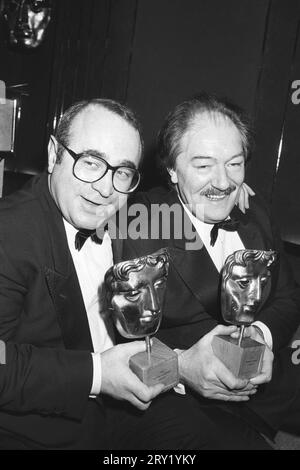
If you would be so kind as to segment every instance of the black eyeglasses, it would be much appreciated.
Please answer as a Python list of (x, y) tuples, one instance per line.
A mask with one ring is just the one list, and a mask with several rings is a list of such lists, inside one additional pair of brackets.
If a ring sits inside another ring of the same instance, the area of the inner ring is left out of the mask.
[(104, 159), (98, 156), (94, 156), (85, 152), (78, 154), (59, 141), (56, 141), (74, 158), (73, 173), (74, 176), (81, 181), (89, 183), (93, 183), (104, 177), (108, 170), (112, 170), (112, 182), (113, 186), (116, 191), (124, 194), (128, 194), (134, 191), (137, 187), (140, 181), (140, 174), (138, 170), (133, 168), (122, 165), (123, 166), (112, 166)]

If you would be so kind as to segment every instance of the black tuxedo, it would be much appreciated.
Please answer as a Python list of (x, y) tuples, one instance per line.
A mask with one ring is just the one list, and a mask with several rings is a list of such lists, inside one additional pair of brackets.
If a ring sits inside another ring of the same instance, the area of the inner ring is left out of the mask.
[[(221, 323), (219, 286), (220, 276), (204, 245), (196, 250), (186, 250), (186, 244), (189, 240), (183, 235), (177, 239), (173, 230), (174, 220), (171, 227), (171, 239), (163, 239), (163, 230), (166, 220), (162, 217), (159, 236), (133, 240), (129, 237), (124, 242), (123, 259), (128, 259), (154, 252), (163, 247), (168, 247), (171, 261), (169, 272), (162, 324), (157, 336), (171, 347), (184, 349), (188, 348), (219, 323)], [(240, 220), (238, 232), (245, 247), (251, 249), (275, 249), (281, 256), (272, 275), (272, 287), (263, 300), (263, 305), (257, 318), (268, 326), (272, 334), (274, 351), (278, 351), (289, 343), (299, 323), (299, 312), (295, 301), (296, 291), (292, 276), (282, 251), (280, 238), (272, 225), (270, 215), (266, 207), (256, 197), (250, 199), (250, 208), (245, 215), (237, 208), (233, 210), (235, 217)], [(166, 204), (169, 208), (175, 203), (180, 204), (177, 194), (174, 190), (168, 191), (157, 188), (146, 193), (137, 194), (132, 200), (132, 204), (144, 204), (149, 210), (149, 235), (151, 222), (159, 209), (153, 209), (155, 204)], [(181, 205), (181, 212), (176, 216), (182, 218), (187, 226), (192, 224)], [(276, 428), (279, 420), (273, 421), (268, 417), (264, 417), (272, 427)], [(274, 380), (271, 382), (275, 385), (276, 371), (282, 368), (275, 364)], [(199, 236), (193, 227), (186, 232), (194, 232), (195, 239)], [(286, 393), (287, 401), (293, 393), (291, 385), (291, 392)], [(259, 402), (256, 397), (251, 403)], [(243, 407), (234, 405), (235, 409)]]
[(24, 189), (0, 201), (0, 338), (6, 342), (7, 354), (6, 365), (0, 365), (0, 442), (13, 436), (34, 447), (55, 447), (74, 448), (82, 446), (93, 447), (92, 435), (103, 412), (102, 407), (89, 397), (92, 381), (92, 343), (85, 309), (76, 273), (68, 247), (62, 217), (48, 190), (47, 174), (33, 179)]
[[(189, 397), (183, 398), (171, 392), (156, 398), (146, 412), (141, 412), (125, 401), (118, 401), (102, 394), (96, 399), (89, 398), (92, 382), (93, 370), (91, 353), (93, 349), (87, 317), (73, 261), (69, 250), (62, 217), (48, 190), (47, 174), (34, 178), (24, 189), (0, 201), (0, 339), (6, 342), (6, 365), (0, 365), (0, 449), (42, 449), (46, 448), (83, 449), (172, 449), (218, 448), (223, 444), (224, 430), (220, 429), (200, 410), (196, 412), (193, 399)], [(120, 242), (112, 241), (115, 260), (120, 259)], [(255, 446), (265, 448), (265, 443), (254, 437)], [(248, 436), (239, 441), (242, 447), (248, 446), (249, 440)], [(199, 417), (205, 426), (199, 428)], [(231, 441), (223, 446), (230, 447)]]
[[(175, 239), (173, 228), (174, 221), (171, 220), (172, 226), (170, 231), (171, 236), (170, 240), (161, 238), (162, 232), (158, 238), (140, 239), (133, 240), (129, 237), (124, 241), (123, 258), (127, 259), (153, 252), (163, 247), (168, 247), (171, 260), (162, 326), (159, 333), (172, 347), (185, 348), (190, 346), (214, 326), (222, 321), (220, 313), (219, 281), (220, 276), (205, 247), (195, 250), (187, 250), (185, 245), (191, 241), (185, 237)], [(237, 208), (233, 209), (234, 214), (240, 221), (238, 232), (245, 247), (251, 249), (275, 249), (280, 255), (280, 260), (273, 273), (272, 280), (272, 289), (261, 310), (258, 319), (264, 322), (271, 330), (275, 350), (287, 345), (298, 325), (300, 318), (296, 304), (293, 299), (295, 288), (291, 272), (282, 252), (280, 238), (272, 226), (267, 209), (257, 202), (257, 198), (251, 198), (250, 208), (245, 215)], [(131, 202), (143, 204), (148, 208), (152, 205), (165, 203), (170, 207), (177, 202), (180, 206), (182, 219), (186, 225), (191, 225), (190, 220), (180, 204), (176, 192), (159, 189), (155, 189), (149, 192), (137, 194)], [(149, 214), (149, 235), (151, 222), (155, 216), (153, 210)], [(198, 237), (196, 231), (193, 227), (186, 232)]]

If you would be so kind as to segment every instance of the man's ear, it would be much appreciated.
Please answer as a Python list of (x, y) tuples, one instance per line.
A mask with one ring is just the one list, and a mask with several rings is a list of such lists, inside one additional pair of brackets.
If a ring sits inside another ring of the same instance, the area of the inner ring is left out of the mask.
[(52, 135), (50, 135), (50, 137), (48, 145), (48, 173), (50, 173), (51, 174), (56, 163), (57, 157), (57, 150), (58, 144), (54, 136)]
[(174, 169), (170, 169), (168, 168), (167, 170), (170, 176), (171, 180), (171, 181), (173, 184), (177, 184), (178, 182), (177, 174), (175, 170)]

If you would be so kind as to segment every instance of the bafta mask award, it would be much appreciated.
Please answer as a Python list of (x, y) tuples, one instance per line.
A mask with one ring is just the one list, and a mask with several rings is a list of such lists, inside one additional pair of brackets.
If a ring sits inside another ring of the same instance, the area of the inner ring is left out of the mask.
[(227, 323), (239, 326), (240, 330), (239, 338), (237, 339), (224, 335), (215, 336), (212, 344), (213, 350), (216, 355), (236, 377), (249, 379), (260, 373), (265, 345), (254, 340), (249, 337), (244, 337), (244, 331), (245, 327), (251, 325), (258, 313), (263, 301), (267, 297), (270, 290), (271, 274), (271, 268), (276, 259), (276, 254), (274, 251), (252, 250), (237, 250), (226, 259), (222, 272), (221, 291), (221, 306), (223, 319)]
[(109, 308), (112, 312), (113, 318), (117, 329), (122, 336), (129, 339), (145, 338), (147, 351), (136, 354), (130, 358), (129, 365), (133, 372), (147, 385), (153, 385), (157, 383), (163, 383), (166, 391), (178, 383), (178, 362), (176, 353), (156, 338), (150, 339), (158, 330), (160, 325), (169, 264), (168, 254), (164, 249), (156, 253), (116, 264), (109, 269), (105, 276), (105, 283)]
[(52, 0), (3, 0), (0, 3), (0, 9), (6, 21), (9, 35), (9, 42), (11, 46), (23, 49), (34, 49), (40, 45), (43, 41), (45, 36), (45, 32), (51, 19), (52, 9)]

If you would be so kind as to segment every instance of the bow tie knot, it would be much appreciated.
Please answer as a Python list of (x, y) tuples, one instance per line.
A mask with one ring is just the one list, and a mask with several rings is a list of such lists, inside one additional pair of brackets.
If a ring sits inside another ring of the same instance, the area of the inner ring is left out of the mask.
[(216, 223), (211, 230), (210, 235), (211, 240), (210, 241), (211, 246), (214, 246), (216, 242), (218, 235), (218, 230), (221, 229), (232, 232), (237, 230), (239, 225), (239, 221), (230, 218), (226, 220)]
[(102, 244), (103, 240), (98, 237), (97, 234), (96, 230), (92, 230), (82, 229), (76, 233), (75, 240), (75, 249), (79, 251), (80, 251), (82, 247), (88, 238), (91, 237), (92, 241), (98, 244)]

